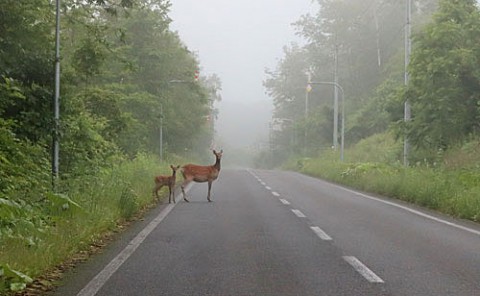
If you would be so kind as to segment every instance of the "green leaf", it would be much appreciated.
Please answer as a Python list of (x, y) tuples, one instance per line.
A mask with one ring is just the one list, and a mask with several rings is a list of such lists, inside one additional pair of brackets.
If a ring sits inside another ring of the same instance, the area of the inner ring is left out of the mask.
[(47, 193), (47, 198), (52, 202), (55, 207), (60, 207), (63, 209), (67, 209), (71, 206), (72, 206), (78, 209), (82, 209), (82, 207), (77, 203), (64, 194), (49, 193), (48, 195)]
[(18, 292), (24, 290), (26, 287), (26, 283), (20, 282), (15, 282), (10, 284), (10, 290), (16, 292)]

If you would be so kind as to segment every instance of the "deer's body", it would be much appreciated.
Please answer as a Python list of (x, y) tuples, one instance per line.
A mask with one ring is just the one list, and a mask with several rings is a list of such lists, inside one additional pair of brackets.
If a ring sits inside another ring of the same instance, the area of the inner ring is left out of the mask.
[(197, 165), (193, 164), (188, 164), (183, 166), (181, 171), (184, 178), (184, 181), (181, 186), (182, 191), (184, 200), (188, 202), (184, 189), (187, 184), (192, 181), (200, 183), (208, 182), (208, 192), (207, 199), (209, 202), (211, 201), (210, 196), (211, 192), (211, 188), (213, 181), (217, 179), (219, 175), (221, 167), (220, 162), (222, 156), (223, 150), (219, 152), (213, 151), (213, 152), (216, 157), (216, 161), (214, 165), (206, 166)]
[(171, 203), (171, 199), (175, 204), (174, 186), (175, 188), (176, 178), (176, 173), (177, 169), (181, 166), (176, 166), (171, 165), (172, 172), (172, 176), (167, 176), (159, 175), (161, 176), (156, 176), (154, 180), (155, 182), (155, 186), (153, 190), (154, 193), (158, 200), (158, 197), (159, 199), (158, 192), (163, 186), (168, 186), (169, 190), (169, 203)]

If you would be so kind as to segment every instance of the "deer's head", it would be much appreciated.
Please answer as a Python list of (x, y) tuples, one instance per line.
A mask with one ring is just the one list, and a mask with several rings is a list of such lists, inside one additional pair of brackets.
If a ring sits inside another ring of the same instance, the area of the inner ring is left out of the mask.
[(214, 150), (213, 149), (213, 154), (215, 155), (218, 160), (220, 160), (222, 157), (223, 153), (223, 149), (218, 152)]

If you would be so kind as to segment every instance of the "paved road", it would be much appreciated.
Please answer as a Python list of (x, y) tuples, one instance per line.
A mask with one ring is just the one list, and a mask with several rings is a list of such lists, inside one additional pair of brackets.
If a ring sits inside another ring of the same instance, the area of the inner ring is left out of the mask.
[(68, 276), (63, 286), (58, 289), (55, 295), (321, 295), (480, 295), (480, 229), (478, 225), (454, 220), (387, 200), (375, 198), (292, 172), (253, 170), (223, 170), (212, 188), (213, 203), (206, 202), (206, 184), (194, 184), (189, 191), (191, 203), (178, 202), (176, 206), (161, 205), (142, 223), (137, 224), (116, 243)]

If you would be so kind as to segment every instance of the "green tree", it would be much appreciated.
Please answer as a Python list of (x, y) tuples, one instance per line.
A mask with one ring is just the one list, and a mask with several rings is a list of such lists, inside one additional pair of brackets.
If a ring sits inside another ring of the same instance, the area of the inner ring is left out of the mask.
[(423, 31), (417, 34), (414, 39), (415, 44), (409, 69), (411, 78), (407, 94), (412, 103), (412, 109), (413, 119), (408, 127), (411, 140), (417, 147), (430, 148), (447, 148), (453, 144), (463, 140), (469, 135), (478, 131), (479, 125), (480, 79), (480, 49), (478, 45), (480, 41), (480, 18), (479, 11), (475, 0), (459, 0), (451, 1), (441, 0), (439, 6), (439, 11), (435, 14), (431, 23), (427, 25)]
[(7, 0), (0, 2), (0, 75), (4, 79), (0, 83), (13, 85), (22, 96), (12, 96), (8, 94), (0, 97), (1, 114), (3, 118), (12, 120), (16, 123), (12, 127), (17, 137), (28, 139), (35, 142), (46, 140), (50, 133), (52, 120), (44, 115), (51, 110), (51, 88), (53, 84), (53, 69), (52, 65), (53, 49), (51, 45), (53, 17), (49, 1), (45, 0), (37, 1), (15, 1)]

